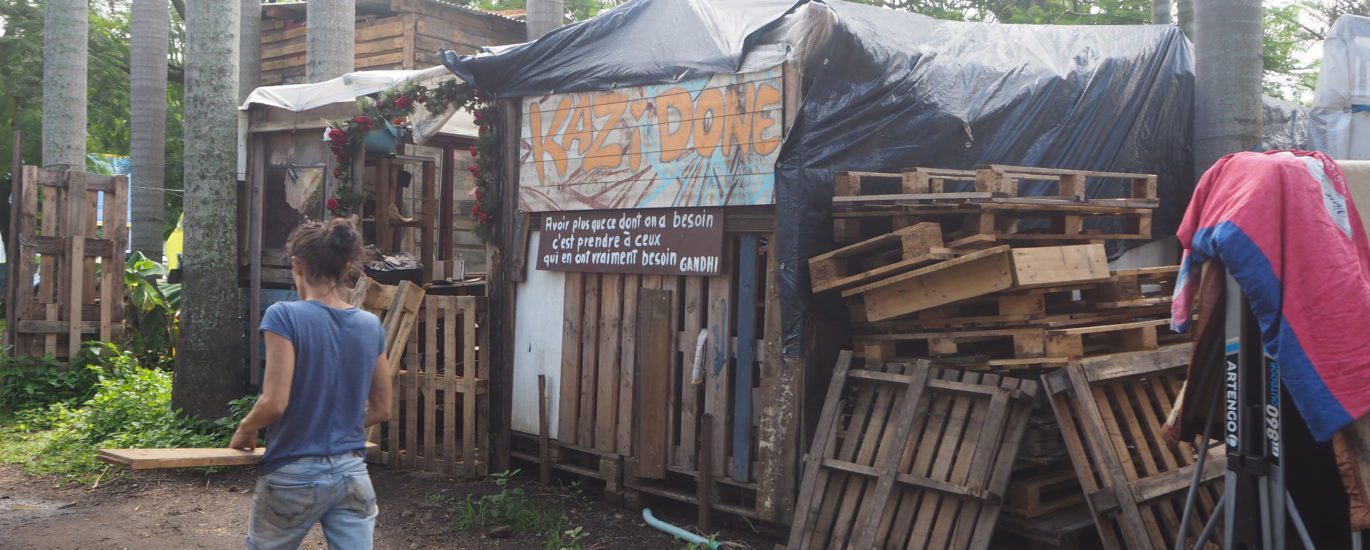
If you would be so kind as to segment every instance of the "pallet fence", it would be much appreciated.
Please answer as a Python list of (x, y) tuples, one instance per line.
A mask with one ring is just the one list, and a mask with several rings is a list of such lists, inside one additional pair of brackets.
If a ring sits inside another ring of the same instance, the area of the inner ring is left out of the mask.
[(487, 475), (490, 442), (488, 381), (490, 368), (486, 298), (481, 297), (427, 295), (424, 299), (417, 329), (410, 334), (396, 373), (391, 419), (381, 425), (377, 439), (381, 447), (371, 455), (379, 464), (474, 478)]
[[(583, 273), (566, 273), (557, 438), (550, 442), (553, 468), (604, 481), (608, 498), (636, 503), (645, 494), (697, 505), (700, 477), (712, 487), (710, 508), (751, 518), (785, 522), (791, 512), (799, 452), (798, 448), (769, 449), (758, 440), (789, 425), (790, 420), (766, 417), (785, 413), (763, 409), (764, 396), (780, 388), (778, 300), (774, 299), (776, 259), (764, 245), (770, 235), (742, 233), (727, 239), (722, 274), (713, 277)], [(666, 349), (648, 364), (643, 364), (641, 304), (645, 295), (664, 301)], [(516, 433), (514, 457), (537, 463), (537, 435)], [(705, 419), (710, 419), (709, 474), (701, 477), (700, 437)], [(660, 413), (639, 414), (638, 395), (662, 406)], [(640, 437), (660, 453), (644, 453)], [(696, 360), (702, 366), (698, 384), (694, 381)], [(705, 346), (696, 345), (704, 332)]]
[(124, 176), (102, 176), (76, 171), (55, 171), (24, 165), (21, 177), (17, 179), (11, 213), (18, 219), (17, 256), (9, 259), (15, 266), (10, 273), (7, 306), (7, 336), (15, 354), (65, 358), (77, 355), (83, 340), (94, 339), (109, 341), (122, 336), (127, 208), (128, 179)]

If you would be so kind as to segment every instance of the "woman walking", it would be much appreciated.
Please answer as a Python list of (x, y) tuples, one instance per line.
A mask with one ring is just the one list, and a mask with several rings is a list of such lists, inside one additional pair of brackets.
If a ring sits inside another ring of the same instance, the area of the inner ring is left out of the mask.
[(256, 445), (259, 430), (267, 427), (267, 446), (258, 474), (246, 546), (253, 550), (296, 549), (314, 523), (321, 523), (329, 548), (336, 550), (371, 549), (377, 512), (376, 498), (364, 461), (366, 428), (389, 419), (391, 403), (391, 377), (384, 359), (384, 333), (377, 316), (351, 306), (339, 296), (339, 286), (361, 256), (361, 237), (347, 220), (336, 219), (326, 223), (308, 223), (294, 230), (287, 243), (294, 279), (301, 301), (276, 303), (266, 311), (260, 327), (266, 341), (266, 365), (261, 397), (234, 434), (229, 447), (251, 451)]

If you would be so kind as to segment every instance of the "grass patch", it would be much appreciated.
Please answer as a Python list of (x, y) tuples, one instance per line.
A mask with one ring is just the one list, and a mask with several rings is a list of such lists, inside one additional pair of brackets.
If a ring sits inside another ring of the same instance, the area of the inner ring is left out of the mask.
[(9, 361), (18, 363), (12, 370), (0, 364), (0, 401), (19, 411), (0, 417), (0, 462), (22, 465), (26, 473), (52, 475), (73, 483), (91, 483), (106, 467), (95, 459), (98, 448), (211, 447), (226, 445), (237, 421), (255, 402), (255, 396), (233, 401), (231, 416), (211, 422), (190, 418), (171, 408), (171, 372), (140, 366), (137, 358), (111, 344), (92, 344), (66, 368), (48, 359), (20, 358)]
[(496, 529), (507, 529), (513, 533), (532, 533), (542, 538), (544, 550), (582, 550), (582, 542), (589, 534), (583, 527), (571, 525), (568, 512), (568, 503), (581, 498), (579, 484), (574, 484), (566, 490), (546, 498), (535, 498), (527, 494), (524, 487), (516, 485), (514, 478), (520, 471), (515, 470), (490, 475), (498, 490), (494, 493), (478, 496), (468, 494), (464, 499), (449, 499), (437, 494), (428, 497), (431, 502), (447, 504), (457, 514), (452, 527), (459, 530), (485, 532)]

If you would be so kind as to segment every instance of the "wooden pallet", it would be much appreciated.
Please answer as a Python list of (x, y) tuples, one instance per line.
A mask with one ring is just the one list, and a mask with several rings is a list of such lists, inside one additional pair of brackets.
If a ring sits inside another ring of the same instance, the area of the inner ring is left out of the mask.
[(1053, 183), (1058, 197), (1078, 201), (1085, 200), (1087, 179), (1094, 179), (1098, 185), (1104, 185), (1121, 180), (1124, 185), (1120, 193), (1127, 199), (1157, 199), (1157, 175), (1147, 174), (1039, 168), (999, 165), (991, 165), (977, 168), (976, 192), (1002, 193), (1009, 196), (1018, 196), (1023, 183), (1032, 181)]
[(853, 287), (940, 261), (956, 257), (951, 251), (942, 247), (941, 227), (934, 223), (920, 223), (811, 258), (809, 262), (812, 290), (816, 293)]
[[(924, 342), (926, 347), (925, 357), (981, 356), (999, 359), (1040, 359), (1070, 360), (1084, 356), (1086, 350), (1104, 348), (1111, 352), (1157, 349), (1162, 339), (1174, 339), (1169, 330), (1169, 319), (1154, 319), (1122, 323), (1083, 326), (1057, 329), (1046, 326), (1021, 326), (995, 328), (855, 335), (854, 340), (862, 345), (864, 352), (887, 360), (896, 357), (888, 350), (898, 342)], [(873, 351), (877, 346), (885, 349)]]
[[(1013, 198), (997, 198), (961, 203), (911, 201), (904, 196), (846, 197), (834, 199), (833, 219), (855, 221), (888, 218), (904, 222), (938, 222), (946, 227), (947, 233), (965, 236), (983, 235), (997, 242), (1086, 241), (1111, 239), (1130, 240), (1150, 239), (1152, 207), (1126, 207), (1058, 201), (1045, 202), (1036, 200)], [(1096, 229), (1105, 223), (1114, 223), (1122, 229), (1118, 232), (1106, 233)]]
[(1104, 280), (1109, 278), (1106, 255), (1101, 244), (1016, 249), (1000, 246), (962, 256), (844, 291), (843, 297), (864, 296), (868, 321), (887, 320), (935, 307), (1006, 290), (1045, 287)]
[(426, 296), (419, 316), (424, 322), (409, 337), (397, 369), (391, 419), (384, 423), (376, 438), (381, 444), (375, 461), (388, 465), (473, 478), (488, 474), (489, 427), (489, 392), (488, 383), (491, 360), (488, 356), (488, 308), (484, 297), (456, 296)]
[[(1192, 345), (1187, 343), (1150, 351), (1086, 358), (1042, 378), (1062, 431), (1070, 457), (1105, 546), (1110, 549), (1160, 550), (1173, 548), (1195, 463), (1196, 449), (1186, 442), (1172, 448), (1162, 439), (1161, 430), (1166, 414), (1179, 397)], [(1227, 462), (1220, 446), (1205, 449), (1210, 454), (1200, 478), (1204, 481), (1190, 525), (1185, 526), (1186, 542), (1198, 535), (1221, 495), (1221, 477)]]
[(873, 364), (851, 370), (852, 353), (841, 353), (818, 422), (818, 429), (805, 465), (788, 547), (792, 549), (827, 548), (987, 548), (1037, 384), (1027, 380), (930, 368), (926, 362)]
[(24, 166), (16, 181), (11, 208), (18, 245), (11, 250), (7, 307), (6, 337), (14, 354), (66, 358), (76, 356), (85, 340), (113, 341), (123, 334), (124, 279), (128, 180), (126, 176), (102, 176), (76, 171), (60, 171)]
[(1008, 514), (1026, 519), (1032, 519), (1084, 504), (1084, 496), (1075, 473), (1069, 469), (1011, 481), (1008, 490), (1007, 502), (1004, 509)]
[(1099, 548), (1099, 542), (1094, 527), (1093, 519), (1087, 507), (1082, 505), (1028, 520), (1007, 513), (999, 525), (999, 530), (996, 534), (996, 549), (1011, 550), (1089, 550)]

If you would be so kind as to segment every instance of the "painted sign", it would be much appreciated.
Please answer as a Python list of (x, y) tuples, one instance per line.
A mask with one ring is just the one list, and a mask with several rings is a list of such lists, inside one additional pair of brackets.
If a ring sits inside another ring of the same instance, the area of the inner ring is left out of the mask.
[(539, 228), (537, 269), (555, 271), (626, 273), (680, 275), (715, 275), (720, 273), (723, 248), (723, 211), (719, 208), (672, 208), (644, 210), (608, 210), (550, 213), (545, 216)]
[(519, 207), (526, 211), (545, 211), (774, 204), (774, 165), (782, 139), (783, 103), (781, 68), (751, 73), (720, 75), (674, 83), (607, 91), (564, 94), (523, 98)]

